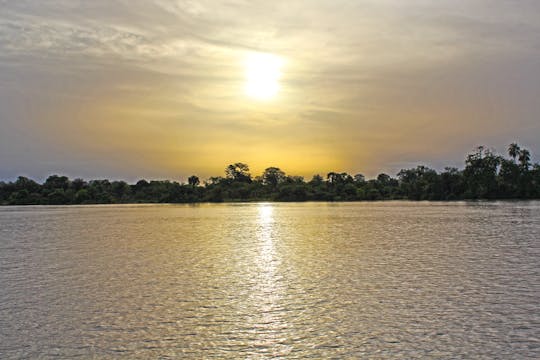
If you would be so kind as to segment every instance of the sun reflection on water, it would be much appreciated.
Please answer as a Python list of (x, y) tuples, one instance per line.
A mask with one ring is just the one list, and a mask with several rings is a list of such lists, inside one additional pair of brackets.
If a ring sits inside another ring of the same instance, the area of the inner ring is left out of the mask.
[(260, 248), (258, 261), (259, 275), (267, 286), (274, 286), (275, 278), (275, 273), (277, 266), (278, 258), (277, 258), (274, 246), (274, 226), (273, 207), (271, 204), (263, 203), (258, 207), (258, 223), (257, 238)]
[(263, 203), (258, 206), (259, 219), (259, 224), (264, 225), (272, 223), (274, 221), (273, 216), (273, 205), (268, 203)]
[(284, 316), (283, 299), (285, 290), (284, 288), (283, 277), (280, 271), (281, 258), (279, 252), (276, 247), (278, 239), (276, 224), (274, 217), (274, 208), (273, 204), (263, 203), (258, 206), (257, 231), (257, 239), (259, 251), (257, 261), (257, 284), (255, 293), (257, 298), (259, 311), (254, 324), (257, 329), (259, 337), (259, 345), (268, 348), (271, 353), (275, 356), (283, 356), (289, 354), (290, 347), (284, 344), (285, 339), (284, 334), (288, 326), (287, 322)]
[(275, 281), (275, 273), (279, 260), (276, 254), (273, 236), (274, 236), (274, 220), (273, 213), (274, 209), (272, 204), (262, 203), (258, 209), (258, 226), (257, 237), (260, 247), (258, 263), (259, 267), (259, 275), (264, 278), (265, 282), (270, 284)]

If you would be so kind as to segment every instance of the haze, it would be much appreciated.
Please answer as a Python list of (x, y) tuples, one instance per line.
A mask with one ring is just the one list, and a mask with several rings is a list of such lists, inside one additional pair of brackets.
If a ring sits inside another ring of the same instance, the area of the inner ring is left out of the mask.
[[(402, 168), (423, 164), (433, 167), (461, 166), (466, 153), (478, 145), (492, 146), (501, 152), (514, 140), (531, 150), (534, 159), (539, 152), (540, 124), (540, 3), (536, 1), (420, 1), (240, 1), (0, 1), (0, 179), (12, 179), (19, 175), (42, 179), (53, 173), (86, 178), (118, 178), (132, 181), (140, 178), (184, 180), (193, 173), (202, 178), (222, 174), (226, 165), (241, 161), (249, 164), (255, 176), (268, 166), (279, 166), (289, 174), (306, 176), (331, 171), (359, 172), (371, 177), (383, 171), (393, 175)], [(245, 95), (245, 58), (254, 53), (270, 54), (283, 59), (278, 93), (265, 101)]]

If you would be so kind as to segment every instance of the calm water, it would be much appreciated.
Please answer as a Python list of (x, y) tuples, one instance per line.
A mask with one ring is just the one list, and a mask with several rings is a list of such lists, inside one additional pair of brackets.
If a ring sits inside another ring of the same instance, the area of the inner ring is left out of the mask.
[(54, 207), (0, 207), (0, 358), (196, 358), (416, 358), (540, 358), (540, 202), (448, 203), (383, 202), (379, 203), (228, 204), (191, 206), (173, 205)]

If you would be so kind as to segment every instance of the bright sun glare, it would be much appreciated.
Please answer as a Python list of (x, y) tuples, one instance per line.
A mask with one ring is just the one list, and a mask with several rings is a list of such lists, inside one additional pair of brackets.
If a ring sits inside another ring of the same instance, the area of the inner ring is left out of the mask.
[(246, 78), (245, 91), (248, 96), (261, 100), (267, 100), (273, 98), (278, 92), (280, 87), (278, 82), (281, 76), (281, 68), (283, 64), (283, 60), (278, 56), (270, 54), (256, 53), (252, 53), (247, 56), (245, 62), (245, 70)]

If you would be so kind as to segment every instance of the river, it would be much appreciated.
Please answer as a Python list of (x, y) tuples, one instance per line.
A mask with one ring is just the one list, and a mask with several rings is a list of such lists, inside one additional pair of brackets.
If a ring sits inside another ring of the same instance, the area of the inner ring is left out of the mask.
[(182, 205), (120, 205), (0, 207), (0, 359), (43, 358), (311, 358), (540, 358), (540, 202), (368, 202), (364, 203), (254, 203)]

